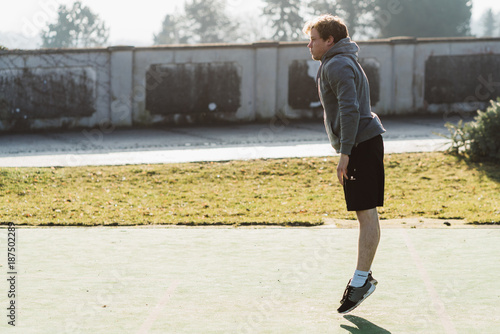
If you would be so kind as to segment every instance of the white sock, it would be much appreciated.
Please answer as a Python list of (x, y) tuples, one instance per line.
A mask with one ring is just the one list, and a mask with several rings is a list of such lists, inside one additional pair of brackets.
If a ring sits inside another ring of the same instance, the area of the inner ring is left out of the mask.
[(361, 287), (366, 283), (368, 276), (369, 272), (368, 271), (364, 271), (356, 270), (350, 283), (350, 286), (357, 287)]

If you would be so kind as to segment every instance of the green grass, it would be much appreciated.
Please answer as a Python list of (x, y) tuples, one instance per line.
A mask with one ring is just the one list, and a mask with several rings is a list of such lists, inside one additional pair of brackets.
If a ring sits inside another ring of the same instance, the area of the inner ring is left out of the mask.
[[(0, 221), (13, 221), (17, 224), (40, 226), (61, 225), (76, 226), (172, 224), (197, 225), (231, 224), (312, 225), (322, 224), (324, 218), (354, 219), (354, 214), (346, 212), (342, 188), (336, 180), (337, 157), (321, 158), (287, 159), (156, 165), (60, 168), (0, 168)], [(417, 217), (454, 219), (465, 219), (469, 222), (488, 223), (500, 221), (500, 169), (498, 165), (485, 163), (469, 164), (452, 156), (441, 153), (386, 155), (386, 206), (379, 209), (381, 219)]]

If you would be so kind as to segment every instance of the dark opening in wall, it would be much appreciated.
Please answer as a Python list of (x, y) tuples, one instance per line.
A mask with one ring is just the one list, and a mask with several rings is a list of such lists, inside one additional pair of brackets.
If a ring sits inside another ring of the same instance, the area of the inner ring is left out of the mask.
[[(319, 70), (319, 62), (303, 60), (294, 60), (289, 67), (288, 98), (289, 106), (295, 109), (311, 109), (321, 107), (319, 104), (318, 90), (315, 82), (318, 68)], [(370, 90), (371, 106), (376, 105), (380, 99), (380, 83), (379, 64), (372, 59), (362, 59), (360, 62), (367, 76), (370, 86)]]
[(318, 90), (316, 84), (315, 79), (318, 66), (312, 66), (317, 64), (312, 62), (314, 61), (294, 60), (289, 67), (288, 99), (288, 104), (295, 109), (310, 109), (314, 107), (320, 107), (319, 102)]
[(95, 101), (95, 70), (88, 68), (35, 69), (26, 68), (19, 69), (0, 70), (0, 120), (11, 121), (29, 122), (34, 119), (55, 119), (63, 117), (84, 117), (91, 116), (96, 112)]
[(241, 77), (238, 66), (234, 62), (222, 63), (175, 64), (169, 65), (151, 65), (146, 75), (146, 109), (152, 114), (162, 115), (166, 116), (179, 114), (197, 116), (203, 115), (208, 117), (220, 114), (236, 114), (241, 105)]
[(369, 82), (370, 92), (370, 98), (371, 106), (375, 106), (380, 100), (380, 65), (375, 59), (367, 58), (360, 59), (360, 63), (367, 77)]
[(425, 103), (432, 104), (458, 103), (467, 102), (486, 102), (492, 99), (496, 99), (500, 94), (500, 55), (496, 54), (483, 54), (479, 55), (445, 56), (432, 56), (427, 59), (425, 66)]

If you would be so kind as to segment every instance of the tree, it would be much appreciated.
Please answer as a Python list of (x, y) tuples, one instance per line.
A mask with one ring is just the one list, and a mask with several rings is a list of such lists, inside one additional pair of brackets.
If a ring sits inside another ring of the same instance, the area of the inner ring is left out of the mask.
[(362, 34), (366, 34), (366, 30), (373, 27), (373, 14), (376, 7), (376, 0), (313, 0), (308, 4), (312, 9), (314, 15), (329, 14), (336, 15), (342, 18), (347, 26), (351, 37), (357, 37)]
[(484, 30), (483, 36), (487, 37), (491, 37), (495, 35), (496, 27), (497, 25), (495, 19), (494, 14), (491, 8), (487, 9), (489, 10), (486, 10), (482, 17), (482, 23)]
[[(384, 20), (376, 20), (375, 22), (380, 30), (380, 37), (406, 36), (421, 37), (451, 37), (466, 36), (470, 35), (470, 24), (472, 5), (471, 0), (377, 0), (377, 6), (374, 13), (376, 17), (382, 17), (381, 13), (384, 13)], [(387, 9), (398, 7), (398, 11), (394, 13)]]
[(325, 14), (329, 14), (336, 15), (337, 9), (337, 5), (336, 1), (324, 0), (312, 0), (309, 2), (309, 6), (312, 10), (312, 14), (316, 16)]
[(184, 6), (184, 14), (166, 15), (165, 19), (163, 23), (162, 30), (159, 34), (154, 36), (155, 44), (167, 44), (178, 43), (183, 44), (231, 42), (237, 37), (236, 32), (238, 25), (232, 22), (226, 12), (226, 0), (187, 0)]
[(52, 48), (88, 47), (102, 46), (106, 44), (109, 37), (109, 30), (101, 20), (98, 15), (93, 13), (89, 7), (83, 6), (81, 2), (76, 1), (70, 9), (63, 5), (59, 6), (57, 22), (49, 24), (46, 29), (42, 31), (41, 35), (43, 43), (41, 47)]
[(154, 35), (154, 45), (167, 44), (183, 44), (187, 41), (185, 36), (181, 38), (181, 35), (188, 35), (182, 33), (181, 24), (182, 23), (179, 16), (175, 16), (173, 15), (167, 14), (163, 22), (161, 31), (158, 35)]
[(263, 10), (263, 15), (268, 17), (272, 25), (273, 34), (272, 39), (280, 41), (287, 41), (302, 40), (304, 37), (302, 31), (304, 21), (300, 14), (301, 0), (264, 0), (267, 4)]
[(339, 14), (344, 20), (349, 30), (350, 36), (355, 36), (368, 28), (373, 26), (372, 21), (373, 13), (376, 5), (375, 0), (337, 0), (339, 8)]
[(192, 0), (185, 3), (185, 10), (189, 31), (192, 35), (191, 40), (196, 43), (206, 43), (231, 42), (235, 37), (234, 32), (237, 28), (237, 24), (231, 22), (231, 20), (226, 13), (226, 0)]

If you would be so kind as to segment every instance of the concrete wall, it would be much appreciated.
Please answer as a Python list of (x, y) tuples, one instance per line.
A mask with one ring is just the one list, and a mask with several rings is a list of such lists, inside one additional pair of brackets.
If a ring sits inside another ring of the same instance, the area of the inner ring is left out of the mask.
[[(305, 43), (287, 43), (265, 42), (251, 44), (229, 45), (169, 46), (138, 48), (123, 46), (99, 49), (0, 51), (0, 131), (58, 128), (124, 127), (162, 123), (173, 124), (205, 124), (211, 122), (245, 122), (270, 120), (276, 117), (299, 118), (319, 118), (322, 114), (314, 79), (320, 62), (312, 61)], [(360, 60), (370, 81), (372, 105), (375, 112), (381, 115), (399, 114), (468, 112), (485, 107), (488, 100), (500, 96), (500, 39), (457, 38), (453, 39), (418, 39), (401, 37), (383, 40), (360, 42)]]
[(111, 57), (107, 49), (102, 50), (54, 52), (46, 51), (22, 51), (0, 52), (0, 130), (8, 130), (12, 129), (21, 130), (55, 128), (93, 127), (108, 119), (110, 114), (110, 86), (111, 76), (109, 63)]

